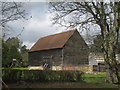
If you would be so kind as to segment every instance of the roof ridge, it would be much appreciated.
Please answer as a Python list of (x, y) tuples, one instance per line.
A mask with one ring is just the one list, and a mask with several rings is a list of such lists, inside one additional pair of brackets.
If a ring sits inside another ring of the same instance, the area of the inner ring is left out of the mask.
[(29, 52), (41, 50), (50, 49), (51, 49), (55, 48), (53, 49), (58, 48), (62, 48), (69, 39), (73, 34), (76, 30), (77, 32), (77, 29), (73, 29), (75, 30), (69, 30), (64, 32), (58, 33), (43, 37), (37, 40), (37, 42), (33, 45), (29, 51)]
[(72, 36), (73, 35), (76, 30), (77, 32), (77, 29), (73, 30), (70, 31), (74, 31), (69, 37), (66, 41), (63, 46), (64, 48), (65, 45)]
[(47, 37), (56, 35), (69, 32), (72, 31), (76, 31), (78, 29), (75, 29), (71, 30), (65, 31), (58, 33), (53, 34), (45, 36), (44, 36), (40, 38), (39, 39)]

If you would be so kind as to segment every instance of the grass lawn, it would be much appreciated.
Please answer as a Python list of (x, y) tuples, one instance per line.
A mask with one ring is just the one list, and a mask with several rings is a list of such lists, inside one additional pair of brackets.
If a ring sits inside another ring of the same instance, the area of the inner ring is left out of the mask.
[(34, 83), (28, 83), (24, 82), (16, 83), (7, 83), (8, 87), (11, 88), (120, 88), (120, 85), (117, 85), (105, 83), (105, 78), (106, 74), (104, 73), (100, 73), (96, 74), (92, 73), (93, 74), (84, 74), (83, 76), (83, 80), (85, 81), (81, 82), (50, 82), (42, 83), (38, 82)]
[(83, 80), (86, 82), (91, 82), (94, 83), (92, 82), (97, 83), (99, 82), (100, 83), (104, 83), (105, 81), (106, 73), (96, 73), (98, 74), (94, 73), (90, 73), (88, 74), (84, 74), (83, 76)]

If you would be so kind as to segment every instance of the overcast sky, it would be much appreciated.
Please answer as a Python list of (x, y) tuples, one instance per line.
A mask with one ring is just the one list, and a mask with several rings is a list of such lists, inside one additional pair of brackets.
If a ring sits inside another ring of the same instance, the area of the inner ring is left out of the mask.
[[(27, 13), (29, 13), (27, 17), (27, 18), (31, 18), (28, 20), (19, 20), (12, 22), (8, 23), (11, 28), (12, 28), (12, 32), (10, 32), (10, 36), (16, 36), (23, 30), (23, 31), (19, 37), (23, 42), (23, 44), (27, 46), (28, 49), (30, 49), (35, 42), (41, 37), (57, 33), (64, 31), (66, 31), (66, 29), (62, 27), (62, 28), (58, 25), (53, 25), (51, 19), (51, 15), (52, 15), (49, 11), (48, 2), (25, 2), (24, 5), (24, 7)], [(93, 31), (95, 30), (94, 29), (94, 27), (91, 32), (92, 34), (96, 31), (98, 30)], [(86, 32), (83, 32), (80, 34), (85, 36)], [(32, 16), (32, 18), (29, 17)], [(23, 26), (24, 27), (24, 31), (23, 28)]]
[[(31, 3), (25, 2), (24, 5), (26, 12), (30, 14), (27, 17), (31, 19), (27, 20), (19, 20), (12, 22), (11, 22), (7, 24), (11, 27), (12, 31), (8, 34), (10, 34), (10, 36), (16, 36), (23, 30), (23, 31), (19, 37), (27, 47), (27, 48), (31, 48), (32, 45), (41, 37), (57, 33), (67, 30), (65, 28), (61, 28), (61, 27), (57, 25), (53, 25), (51, 21), (51, 15), (49, 11), (48, 10), (48, 3), (46, 2), (29, 2)], [(32, 16), (32, 18), (29, 17)], [(23, 26), (24, 27), (24, 31), (23, 28)]]

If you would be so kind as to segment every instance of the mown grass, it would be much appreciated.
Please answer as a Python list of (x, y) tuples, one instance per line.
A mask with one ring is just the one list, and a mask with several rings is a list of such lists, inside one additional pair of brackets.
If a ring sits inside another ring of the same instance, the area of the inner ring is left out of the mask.
[(87, 73), (83, 74), (83, 77), (82, 77), (85, 82), (93, 82), (96, 83), (94, 82), (98, 83), (97, 82), (101, 83), (105, 82), (106, 73), (101, 73), (95, 74), (97, 73), (92, 73), (86, 74)]
[(104, 73), (86, 73), (82, 75), (85, 77), (105, 77), (106, 75), (105, 71)]
[[(83, 80), (86, 82), (93, 82), (96, 83), (94, 82), (98, 83), (97, 82), (101, 83), (105, 83), (106, 73), (104, 72), (105, 73), (102, 72), (100, 73), (87, 73), (83, 74)], [(120, 72), (119, 75), (120, 77)]]

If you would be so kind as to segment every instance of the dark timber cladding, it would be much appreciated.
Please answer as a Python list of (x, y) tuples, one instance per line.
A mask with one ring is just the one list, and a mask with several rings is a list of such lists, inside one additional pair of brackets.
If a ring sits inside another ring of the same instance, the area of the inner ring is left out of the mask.
[(32, 66), (37, 66), (44, 65), (46, 63), (50, 66), (48, 67), (55, 66), (77, 66), (84, 65), (88, 64), (88, 55), (89, 53), (87, 44), (85, 42), (77, 30), (71, 30), (69, 31), (68, 31), (52, 35), (41, 38), (36, 42), (30, 50), (29, 53), (29, 64)]

